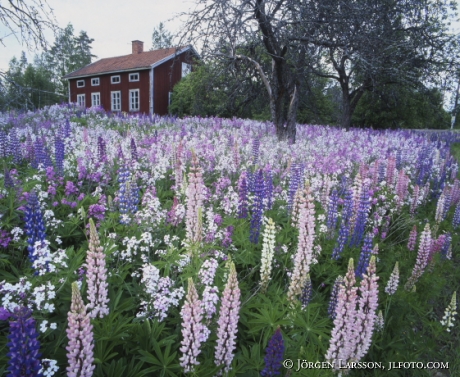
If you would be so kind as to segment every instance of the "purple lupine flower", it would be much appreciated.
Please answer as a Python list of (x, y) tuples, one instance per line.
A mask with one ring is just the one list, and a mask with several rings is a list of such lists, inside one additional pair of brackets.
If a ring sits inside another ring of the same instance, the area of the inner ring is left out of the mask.
[(127, 165), (125, 165), (120, 168), (118, 176), (118, 181), (120, 185), (119, 194), (119, 205), (121, 217), (120, 222), (122, 224), (128, 224), (130, 221), (130, 215), (136, 213), (137, 211), (140, 198), (139, 197), (139, 190), (136, 181), (135, 177), (132, 177)]
[(9, 349), (7, 355), (9, 358), (7, 371), (11, 372), (7, 376), (14, 377), (40, 377), (44, 376), (40, 373), (40, 358), (41, 354), (39, 353), (40, 345), (38, 338), (38, 332), (36, 328), (36, 322), (32, 315), (32, 311), (27, 307), (17, 307), (10, 318), (10, 333), (8, 336), (9, 341), (7, 345)]
[(344, 223), (342, 218), (342, 222), (340, 226), (339, 233), (337, 241), (337, 245), (334, 247), (333, 252), (331, 258), (337, 260), (340, 258), (341, 254), (343, 251), (348, 239), (349, 235), (349, 228), (348, 224)]
[(98, 140), (97, 144), (98, 150), (98, 155), (99, 161), (104, 162), (108, 161), (107, 160), (106, 145), (106, 143), (102, 136), (98, 136)]
[(310, 276), (310, 274), (307, 274), (307, 275), (300, 299), (302, 309), (305, 309), (308, 305), (311, 300), (312, 296), (312, 284)]
[(3, 307), (0, 307), (0, 320), (8, 320), (6, 319), (10, 318), (11, 314), (8, 310)]
[(290, 215), (292, 213), (293, 207), (294, 197), (297, 191), (300, 187), (301, 186), (302, 172), (302, 166), (299, 164), (293, 164), (291, 170), (291, 172), (288, 193), (288, 211)]
[(63, 141), (60, 137), (56, 137), (55, 142), (55, 152), (56, 172), (62, 177), (64, 174), (64, 167), (65, 149), (65, 145)]
[(0, 131), (0, 157), (6, 158), (8, 155), (8, 138), (6, 133), (3, 129), (1, 130)]
[(443, 259), (447, 259), (451, 250), (452, 244), (452, 236), (450, 232), (449, 232), (447, 233), (446, 233), (444, 242), (441, 249), (441, 254)]
[(429, 256), (431, 250), (432, 238), (429, 223), (427, 223), (424, 229), (421, 234), (420, 239), (419, 248), (415, 265), (413, 269), (412, 274), (405, 286), (406, 291), (411, 291), (418, 280), (422, 275), (427, 265)]
[(9, 138), (9, 147), (10, 153), (13, 157), (13, 161), (15, 164), (19, 164), (22, 160), (22, 158), (21, 145), (17, 136), (16, 129), (14, 128), (10, 131)]
[(234, 263), (229, 260), (229, 271), (227, 283), (223, 293), (219, 314), (219, 318), (217, 322), (217, 344), (215, 350), (215, 364), (218, 366), (224, 365), (223, 371), (228, 372), (234, 356), (233, 353), (236, 347), (237, 326), (239, 318), (239, 312), (241, 303), (240, 298), (241, 295), (238, 283), (237, 275)]
[(206, 326), (202, 324), (203, 312), (202, 304), (198, 297), (198, 294), (191, 278), (188, 278), (188, 292), (185, 299), (184, 305), (181, 311), (182, 323), (182, 333), (183, 339), (181, 343), (182, 347), (180, 349), (182, 355), (179, 360), (181, 368), (184, 368), (184, 373), (194, 372), (194, 366), (200, 364), (197, 359), (198, 356), (201, 352), (200, 348), (202, 343), (206, 341), (209, 335), (209, 331)]
[(414, 225), (410, 233), (408, 242), (407, 247), (410, 251), (414, 251), (416, 245), (417, 235), (417, 227), (418, 226)]
[(253, 161), (253, 165), (256, 165), (258, 161), (259, 155), (260, 144), (260, 140), (258, 138), (254, 138), (256, 139), (253, 139), (252, 149)]
[(187, 208), (186, 213), (186, 237), (188, 242), (201, 242), (202, 238), (202, 226), (199, 220), (199, 213), (203, 208), (204, 197), (203, 192), (204, 185), (202, 168), (200, 167), (198, 158), (194, 152), (192, 154), (192, 166), (190, 167), (189, 178), (189, 183), (186, 192), (186, 204)]
[(452, 226), (455, 228), (459, 227), (460, 225), (460, 201), (459, 201), (456, 206), (456, 207), (453, 218), (452, 222)]
[(4, 166), (4, 184), (5, 188), (10, 188), (14, 187), (14, 182), (11, 176), (9, 169), (6, 168), (6, 166)]
[(231, 245), (233, 241), (232, 238), (234, 230), (234, 226), (231, 225), (227, 227), (224, 233), (224, 236), (221, 243), (222, 243), (222, 247), (227, 248)]
[(95, 368), (93, 364), (94, 360), (93, 326), (92, 326), (79, 290), (77, 281), (72, 284), (72, 294), (71, 307), (68, 313), (68, 327), (66, 330), (69, 343), (66, 348), (69, 365), (67, 367), (67, 377), (91, 377)]
[(328, 307), (328, 314), (329, 316), (333, 321), (336, 317), (336, 309), (338, 297), (339, 290), (340, 288), (343, 284), (343, 278), (342, 276), (338, 276), (335, 281), (331, 292), (331, 295)]
[(262, 169), (259, 169), (256, 180), (255, 185), (255, 194), (254, 203), (252, 209), (252, 213), (250, 227), (250, 242), (257, 244), (259, 239), (262, 222), (264, 209), (264, 197), (265, 193), (264, 186), (264, 179)]
[(270, 340), (266, 349), (266, 355), (264, 359), (265, 363), (265, 368), (261, 371), (261, 376), (266, 377), (271, 377), (276, 376), (281, 374), (282, 363), (284, 356), (284, 350), (285, 350), (283, 337), (279, 326)]
[(131, 152), (131, 156), (132, 160), (137, 161), (138, 161), (138, 156), (137, 147), (134, 138), (131, 138), (130, 146)]
[(89, 222), (90, 228), (89, 248), (84, 266), (87, 270), (88, 300), (89, 300), (88, 309), (92, 309), (89, 315), (92, 319), (98, 316), (101, 318), (109, 314), (109, 309), (107, 305), (109, 301), (108, 295), (107, 272), (105, 259), (105, 255), (101, 246), (99, 238), (93, 219), (90, 218)]
[(369, 264), (370, 259), (373, 247), (373, 238), (371, 233), (367, 233), (365, 237), (363, 246), (361, 251), (359, 260), (358, 265), (355, 272), (357, 277), (362, 278)]
[(46, 237), (45, 230), (45, 226), (42, 213), (38, 199), (38, 198), (34, 190), (29, 195), (27, 204), (25, 212), (25, 232), (28, 237), (28, 248), (27, 246), (30, 262), (34, 263), (37, 257), (35, 254), (35, 246), (36, 242), (44, 243)]
[(246, 172), (243, 172), (240, 176), (238, 183), (239, 200), (238, 211), (238, 218), (243, 219), (243, 218), (247, 218), (248, 212), (248, 190), (246, 176)]

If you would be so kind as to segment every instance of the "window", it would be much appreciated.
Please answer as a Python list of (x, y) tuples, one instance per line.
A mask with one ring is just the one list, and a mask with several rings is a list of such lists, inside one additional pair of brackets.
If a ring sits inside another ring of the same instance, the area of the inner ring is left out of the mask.
[(132, 111), (139, 111), (139, 89), (132, 89), (134, 90), (129, 90), (129, 110)]
[(188, 64), (184, 62), (182, 62), (182, 78), (186, 77), (191, 71), (191, 64)]
[(98, 78), (92, 78), (91, 81), (91, 85), (94, 86), (99, 86), (100, 84), (100, 79)]
[(78, 94), (77, 97), (77, 104), (82, 107), (85, 107), (85, 94)]
[(112, 84), (116, 84), (121, 82), (121, 79), (119, 75), (115, 76), (111, 76), (111, 82)]
[(129, 80), (130, 82), (139, 81), (139, 73), (133, 73), (129, 74)]
[(114, 111), (121, 111), (121, 92), (119, 91), (112, 91), (111, 94), (111, 110)]
[(98, 106), (100, 106), (100, 93), (92, 93), (91, 96), (92, 101), (92, 105), (93, 107)]
[(83, 80), (77, 80), (77, 87), (80, 88), (85, 86), (85, 81)]

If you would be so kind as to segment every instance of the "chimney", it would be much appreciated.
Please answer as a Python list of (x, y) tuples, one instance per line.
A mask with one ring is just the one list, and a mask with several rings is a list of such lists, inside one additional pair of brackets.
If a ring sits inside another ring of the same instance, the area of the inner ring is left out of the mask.
[(134, 40), (133, 42), (132, 40), (132, 54), (138, 54), (143, 52), (143, 42), (138, 40)]

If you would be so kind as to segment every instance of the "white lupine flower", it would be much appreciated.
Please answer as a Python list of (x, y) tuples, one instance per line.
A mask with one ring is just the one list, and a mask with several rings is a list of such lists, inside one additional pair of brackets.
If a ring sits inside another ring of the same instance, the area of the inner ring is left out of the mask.
[(269, 218), (266, 225), (263, 235), (263, 243), (261, 261), (261, 279), (260, 283), (263, 289), (267, 288), (271, 273), (272, 267), (272, 261), (274, 256), (275, 240), (275, 224), (271, 218)]
[(456, 291), (455, 291), (452, 296), (451, 302), (450, 303), (446, 309), (443, 319), (440, 322), (442, 325), (447, 327), (447, 332), (450, 332), (450, 327), (454, 326), (455, 315), (457, 315), (456, 306), (457, 308), (456, 301)]

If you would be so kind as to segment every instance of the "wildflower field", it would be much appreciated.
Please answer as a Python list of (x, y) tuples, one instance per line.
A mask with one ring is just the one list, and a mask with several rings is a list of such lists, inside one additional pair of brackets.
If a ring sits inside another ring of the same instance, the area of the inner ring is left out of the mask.
[(344, 130), (333, 127), (298, 125), (296, 144), (278, 141), (272, 124), (240, 119), (132, 117), (66, 106), (55, 106), (33, 113), (0, 115), (0, 376), (238, 376), (460, 376), (460, 332), (458, 326), (456, 295), (460, 285), (460, 185), (457, 159), (460, 134), (405, 131)]

